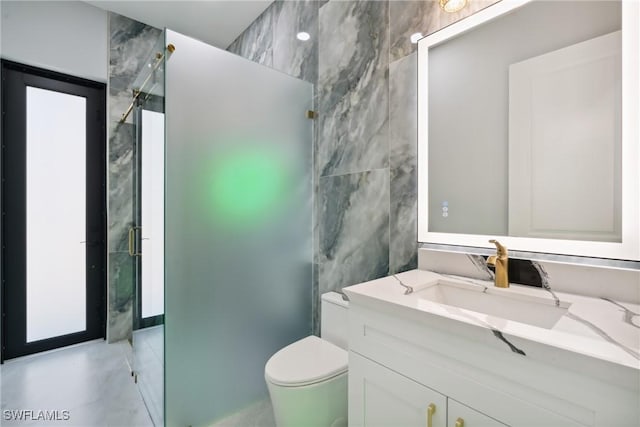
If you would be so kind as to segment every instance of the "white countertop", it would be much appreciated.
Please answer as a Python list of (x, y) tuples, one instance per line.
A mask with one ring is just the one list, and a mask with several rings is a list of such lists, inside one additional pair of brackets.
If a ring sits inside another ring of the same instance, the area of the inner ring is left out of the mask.
[[(439, 280), (467, 283), (493, 288), (493, 282), (448, 275), (444, 275), (422, 270), (413, 270), (356, 285), (343, 289), (353, 303), (373, 301), (390, 303), (392, 309), (417, 311), (493, 331), (515, 351), (513, 347), (502, 334), (529, 342), (567, 351), (635, 370), (635, 374), (640, 373), (640, 305), (560, 292), (554, 293), (563, 303), (569, 303), (568, 312), (549, 329), (535, 326), (429, 301), (404, 294), (405, 289), (399, 284), (398, 279), (404, 284), (412, 287), (415, 293), (432, 285)], [(510, 288), (503, 291), (517, 294), (524, 299), (528, 296), (548, 299), (550, 304), (555, 304), (555, 298), (547, 289), (512, 284)]]

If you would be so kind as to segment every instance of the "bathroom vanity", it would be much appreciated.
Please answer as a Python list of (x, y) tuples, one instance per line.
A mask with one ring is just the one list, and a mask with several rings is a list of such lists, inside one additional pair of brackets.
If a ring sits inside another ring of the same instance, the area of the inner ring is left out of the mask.
[[(349, 426), (427, 426), (431, 427), (516, 426), (546, 427), (561, 426), (640, 426), (640, 315), (640, 306), (558, 292), (554, 295), (544, 289), (513, 285), (508, 289), (495, 289), (492, 282), (438, 274), (427, 271), (415, 270), (344, 288), (351, 301), (349, 325)], [(398, 280), (414, 289), (407, 295)]]
[[(640, 426), (640, 273), (640, 135), (640, 4), (634, 1), (570, 2), (507, 0), (496, 3), (418, 41), (418, 195), (417, 236), (426, 249), (447, 251), (441, 245), (454, 246), (458, 252), (487, 255), (493, 238), (513, 250), (562, 264), (584, 257), (626, 264), (632, 280), (619, 285), (612, 274), (593, 273), (594, 280), (554, 277), (553, 289), (518, 285), (498, 290), (491, 281), (439, 274), (423, 268), (344, 288), (351, 301), (349, 316), (349, 426), (489, 427), (494, 426), (557, 427), (578, 426), (603, 427)], [(614, 288), (625, 287), (625, 298), (612, 297)]]

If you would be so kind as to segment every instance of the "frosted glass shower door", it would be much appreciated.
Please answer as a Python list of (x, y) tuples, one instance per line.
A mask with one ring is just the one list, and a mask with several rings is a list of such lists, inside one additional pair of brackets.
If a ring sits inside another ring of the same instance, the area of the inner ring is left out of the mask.
[(168, 30), (166, 43), (176, 48), (166, 66), (166, 137), (165, 332), (166, 424), (200, 426), (220, 420), (267, 398), (264, 367), (269, 357), (282, 347), (311, 333), (312, 248), (312, 122), (304, 113), (312, 108), (312, 85)]

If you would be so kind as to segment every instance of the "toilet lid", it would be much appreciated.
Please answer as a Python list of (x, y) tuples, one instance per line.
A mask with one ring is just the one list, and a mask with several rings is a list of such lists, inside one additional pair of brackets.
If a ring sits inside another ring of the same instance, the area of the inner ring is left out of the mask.
[(329, 342), (314, 336), (309, 336), (285, 347), (273, 355), (268, 361), (265, 367), (265, 375), (267, 380), (274, 384), (284, 386), (296, 386), (309, 385), (329, 379), (347, 371), (348, 357), (348, 352)]

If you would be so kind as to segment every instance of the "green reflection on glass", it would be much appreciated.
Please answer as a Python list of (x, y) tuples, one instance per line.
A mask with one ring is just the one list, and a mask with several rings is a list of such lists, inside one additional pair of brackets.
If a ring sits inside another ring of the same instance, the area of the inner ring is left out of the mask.
[(279, 149), (269, 150), (251, 145), (219, 153), (212, 166), (211, 185), (210, 189), (211, 203), (216, 222), (220, 225), (236, 227), (240, 225), (244, 227), (263, 223), (276, 215), (285, 202), (288, 192), (288, 176), (287, 169), (283, 163), (283, 156)]

